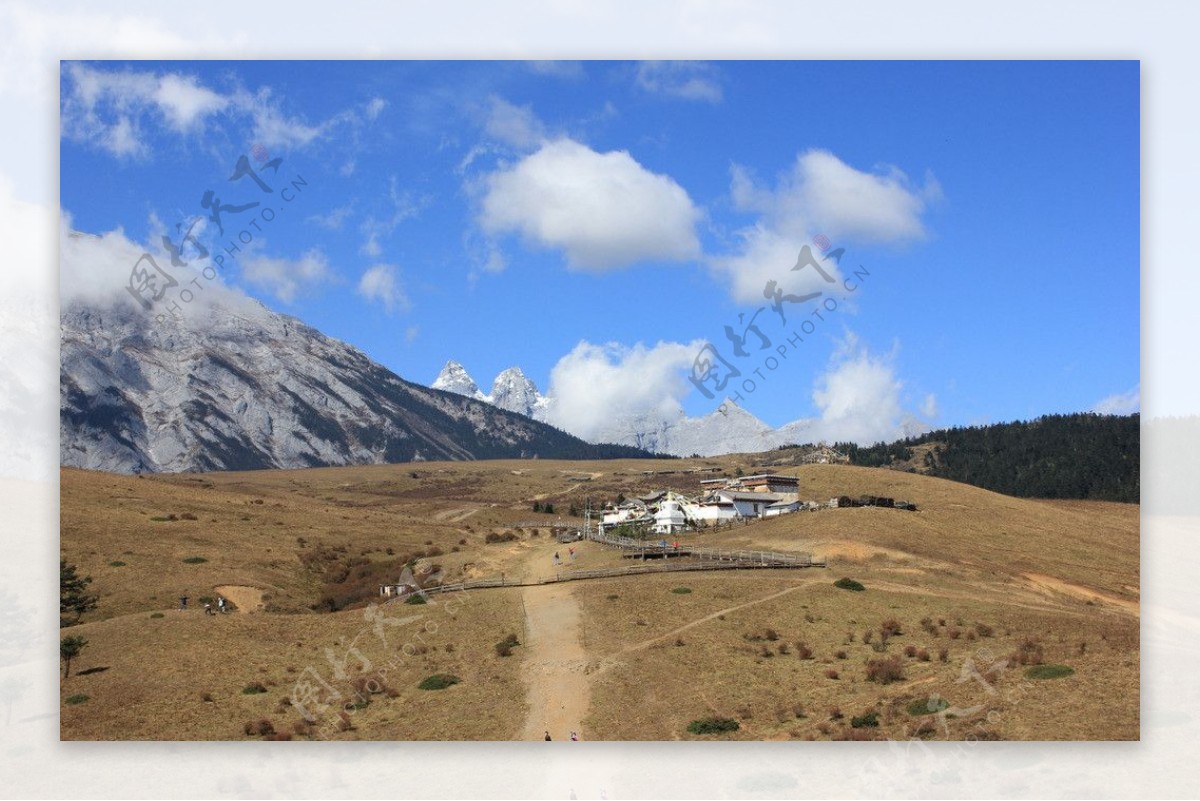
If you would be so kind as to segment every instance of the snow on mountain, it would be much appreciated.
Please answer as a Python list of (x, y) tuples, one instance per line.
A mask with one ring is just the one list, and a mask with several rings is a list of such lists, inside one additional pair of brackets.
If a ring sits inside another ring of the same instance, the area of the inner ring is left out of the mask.
[[(681, 456), (712, 456), (733, 453), (763, 452), (785, 445), (809, 443), (830, 439), (829, 426), (819, 419), (799, 419), (775, 429), (729, 399), (719, 409), (701, 417), (688, 417), (681, 411), (675, 416), (645, 413), (615, 418), (591, 437), (591, 441), (627, 445), (658, 454)], [(540, 394), (535, 384), (517, 367), (507, 368), (496, 377), (490, 394), (484, 395), (460, 363), (449, 360), (432, 386), (485, 401), (501, 408), (545, 422), (554, 399)], [(899, 422), (898, 437), (913, 436), (929, 430), (928, 426), (910, 414)]]
[(445, 365), (430, 388), (451, 392), (478, 400), (487, 401), (488, 399), (480, 390), (463, 365), (450, 359)]
[(542, 419), (541, 414), (546, 405), (546, 400), (539, 392), (536, 384), (523, 373), (519, 367), (512, 367), (501, 372), (494, 380), (491, 393), (484, 399), (500, 408), (537, 419)]
[(608, 458), (637, 455), (628, 449), (593, 446), (550, 426), (479, 401), (407, 382), (350, 346), (245, 297), (227, 293), (187, 316), (159, 321), (128, 301), (108, 306), (69, 301), (61, 311), (60, 410), (60, 461), (61, 465), (118, 472), (277, 468), (402, 462), (425, 459), (527, 458)]

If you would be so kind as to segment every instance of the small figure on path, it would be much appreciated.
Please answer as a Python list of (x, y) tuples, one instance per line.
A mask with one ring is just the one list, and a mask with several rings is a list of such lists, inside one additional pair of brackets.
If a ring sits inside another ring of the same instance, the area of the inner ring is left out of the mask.
[(555, 551), (553, 559), (556, 566), (561, 564), (561, 560), (559, 552)]
[(546, 741), (550, 741), (553, 739), (547, 729), (545, 732), (544, 740)]
[(213, 615), (215, 614), (212, 607), (211, 603), (204, 603), (204, 610), (206, 615)]
[(179, 601), (180, 599), (180, 610), (187, 610), (188, 595), (181, 595)]
[(575, 549), (571, 546), (569, 549), (570, 560), (575, 561), (576, 557)]
[(226, 603), (226, 599), (222, 596), (218, 596), (218, 609), (221, 613), (225, 613), (227, 610)]
[(570, 740), (573, 741), (577, 741), (579, 740), (578, 733), (575, 731), (571, 731), (570, 734)]

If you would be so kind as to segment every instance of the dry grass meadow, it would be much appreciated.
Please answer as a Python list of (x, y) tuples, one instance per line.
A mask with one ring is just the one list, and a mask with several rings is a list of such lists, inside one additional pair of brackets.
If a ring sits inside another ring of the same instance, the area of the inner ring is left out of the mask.
[[(500, 576), (523, 582), (562, 572), (630, 564), (621, 554), (594, 543), (576, 543), (577, 559), (529, 521), (554, 519), (574, 504), (669, 488), (695, 494), (701, 478), (755, 471), (754, 456), (710, 459), (600, 462), (496, 461), (136, 477), (64, 469), (61, 473), (61, 553), (93, 581), (100, 606), (67, 632), (89, 640), (62, 686), (61, 737), (68, 740), (424, 739), (511, 740), (578, 731), (584, 740), (741, 739), (1137, 739), (1139, 735), (1139, 510), (1136, 505), (1015, 499), (948, 481), (887, 470), (825, 465), (786, 469), (800, 477), (803, 499), (869, 494), (914, 501), (921, 511), (861, 508), (802, 513), (680, 537), (684, 544), (809, 551), (828, 560), (828, 568), (675, 573), (430, 595), (428, 604), (378, 603), (377, 584), (398, 579), (405, 563), (419, 576), (438, 570), (446, 581)], [(694, 735), (688, 723), (709, 717), (736, 720), (736, 731)], [(238, 605), (230, 614), (205, 616), (201, 601), (222, 594)], [(420, 689), (421, 681), (443, 673), (459, 680), (443, 689)], [(1063, 678), (1031, 678), (1049, 664), (1073, 669)], [(557, 515), (531, 513), (533, 501), (554, 503)], [(859, 593), (834, 586), (844, 576), (865, 586)], [(506, 657), (496, 644), (515, 637)]]

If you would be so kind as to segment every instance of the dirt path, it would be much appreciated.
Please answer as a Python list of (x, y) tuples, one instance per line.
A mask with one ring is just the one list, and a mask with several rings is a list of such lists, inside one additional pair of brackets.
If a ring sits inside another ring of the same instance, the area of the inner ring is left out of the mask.
[(263, 599), (264, 591), (251, 586), (223, 585), (213, 588), (216, 592), (232, 602), (236, 606), (239, 613), (250, 613), (262, 611), (264, 606)]
[(433, 519), (443, 522), (455, 523), (463, 521), (475, 514), (480, 509), (471, 507), (465, 507), (442, 511), (435, 514)]
[(1136, 616), (1140, 615), (1140, 602), (1135, 600), (1121, 598), (1110, 595), (1046, 575), (1034, 573), (1023, 573), (1023, 577), (1040, 589), (1053, 591), (1087, 601), (1097, 601), (1116, 606), (1123, 611)]
[(522, 740), (543, 740), (547, 730), (555, 740), (567, 740), (571, 731), (577, 731), (582, 739), (586, 736), (581, 725), (590, 705), (590, 687), (586, 673), (587, 657), (582, 642), (579, 607), (567, 583), (525, 588), (523, 596), (526, 621), (522, 675), (527, 685), (529, 709), (521, 736)]

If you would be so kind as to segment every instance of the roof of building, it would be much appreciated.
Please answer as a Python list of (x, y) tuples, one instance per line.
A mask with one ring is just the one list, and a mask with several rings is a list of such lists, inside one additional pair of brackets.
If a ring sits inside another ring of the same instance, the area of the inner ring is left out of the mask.
[(719, 495), (732, 501), (745, 501), (774, 502), (779, 500), (784, 496), (778, 493), (762, 492), (744, 492), (733, 490), (718, 490)]

